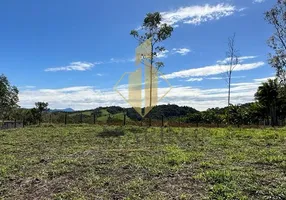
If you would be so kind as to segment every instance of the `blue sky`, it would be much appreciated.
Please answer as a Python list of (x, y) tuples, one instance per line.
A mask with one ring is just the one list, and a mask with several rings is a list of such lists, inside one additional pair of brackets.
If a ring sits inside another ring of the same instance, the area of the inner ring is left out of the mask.
[[(227, 101), (226, 83), (223, 77), (224, 62), (227, 46), (227, 38), (236, 32), (236, 47), (240, 50), (241, 64), (234, 72), (232, 102), (235, 104), (253, 101), (253, 96), (260, 83), (268, 78), (273, 77), (275, 72), (267, 63), (268, 53), (272, 51), (267, 45), (266, 41), (274, 30), (264, 19), (263, 13), (268, 10), (275, 4), (274, 0), (157, 0), (153, 1), (149, 0), (142, 2), (127, 0), (123, 1), (63, 0), (38, 1), (34, 0), (19, 1), (13, 0), (2, 0), (0, 8), (1, 35), (0, 40), (0, 73), (4, 73), (12, 83), (20, 89), (20, 106), (25, 107), (33, 107), (35, 101), (48, 101), (51, 108), (62, 108), (71, 107), (75, 109), (89, 109), (101, 106), (115, 105), (128, 106), (112, 88), (125, 72), (133, 72), (139, 67), (134, 64), (135, 49), (138, 44), (129, 34), (131, 29), (137, 28), (141, 25), (146, 13), (158, 11), (162, 14), (164, 21), (175, 27), (172, 37), (162, 43), (166, 47), (167, 51), (160, 55), (159, 59), (165, 63), (165, 67), (161, 70), (174, 88), (161, 103), (175, 103), (181, 105), (187, 105), (203, 111), (209, 107), (221, 107), (226, 105)], [(161, 93), (167, 90), (166, 85), (159, 85)]]

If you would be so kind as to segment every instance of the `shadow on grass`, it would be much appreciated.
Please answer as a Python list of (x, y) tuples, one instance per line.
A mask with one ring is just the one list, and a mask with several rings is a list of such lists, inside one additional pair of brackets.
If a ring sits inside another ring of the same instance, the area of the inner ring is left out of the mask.
[(102, 138), (111, 137), (117, 137), (124, 136), (125, 133), (124, 132), (122, 129), (117, 128), (115, 129), (105, 129), (97, 135), (99, 136), (97, 137), (104, 137)]

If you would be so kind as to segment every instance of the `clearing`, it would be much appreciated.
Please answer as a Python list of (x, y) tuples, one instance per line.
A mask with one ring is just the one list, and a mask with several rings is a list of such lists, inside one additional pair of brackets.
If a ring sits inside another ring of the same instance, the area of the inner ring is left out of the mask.
[(0, 199), (141, 199), (270, 199), (286, 199), (286, 129), (226, 129), (163, 128), (131, 127), (109, 127), (86, 125), (81, 125), (34, 127), (19, 129), (0, 131)]

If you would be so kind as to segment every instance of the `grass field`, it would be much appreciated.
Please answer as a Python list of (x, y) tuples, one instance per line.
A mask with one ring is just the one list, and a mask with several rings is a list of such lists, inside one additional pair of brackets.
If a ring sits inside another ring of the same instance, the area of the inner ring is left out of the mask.
[(256, 199), (286, 199), (286, 129), (199, 129), (165, 128), (163, 131), (159, 128), (125, 127), (106, 127), (82, 125), (78, 126), (57, 127), (49, 126), (0, 131), (0, 199), (123, 199)]

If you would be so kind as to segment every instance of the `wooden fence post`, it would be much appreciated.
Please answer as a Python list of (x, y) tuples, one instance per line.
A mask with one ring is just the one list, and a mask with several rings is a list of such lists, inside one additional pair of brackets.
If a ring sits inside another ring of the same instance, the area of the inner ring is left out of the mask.
[(123, 124), (125, 127), (126, 123), (126, 113), (124, 113), (124, 120)]
[(50, 125), (52, 122), (52, 114), (50, 112)]
[(65, 113), (65, 126), (67, 123), (67, 113)]
[(96, 114), (95, 111), (93, 117), (94, 117), (93, 120), (94, 125), (96, 122)]
[(83, 115), (81, 111), (80, 118), (80, 123), (83, 123)]
[(162, 117), (162, 127), (164, 127), (164, 115), (160, 116)]
[(14, 128), (17, 128), (17, 120), (15, 118), (14, 123)]

